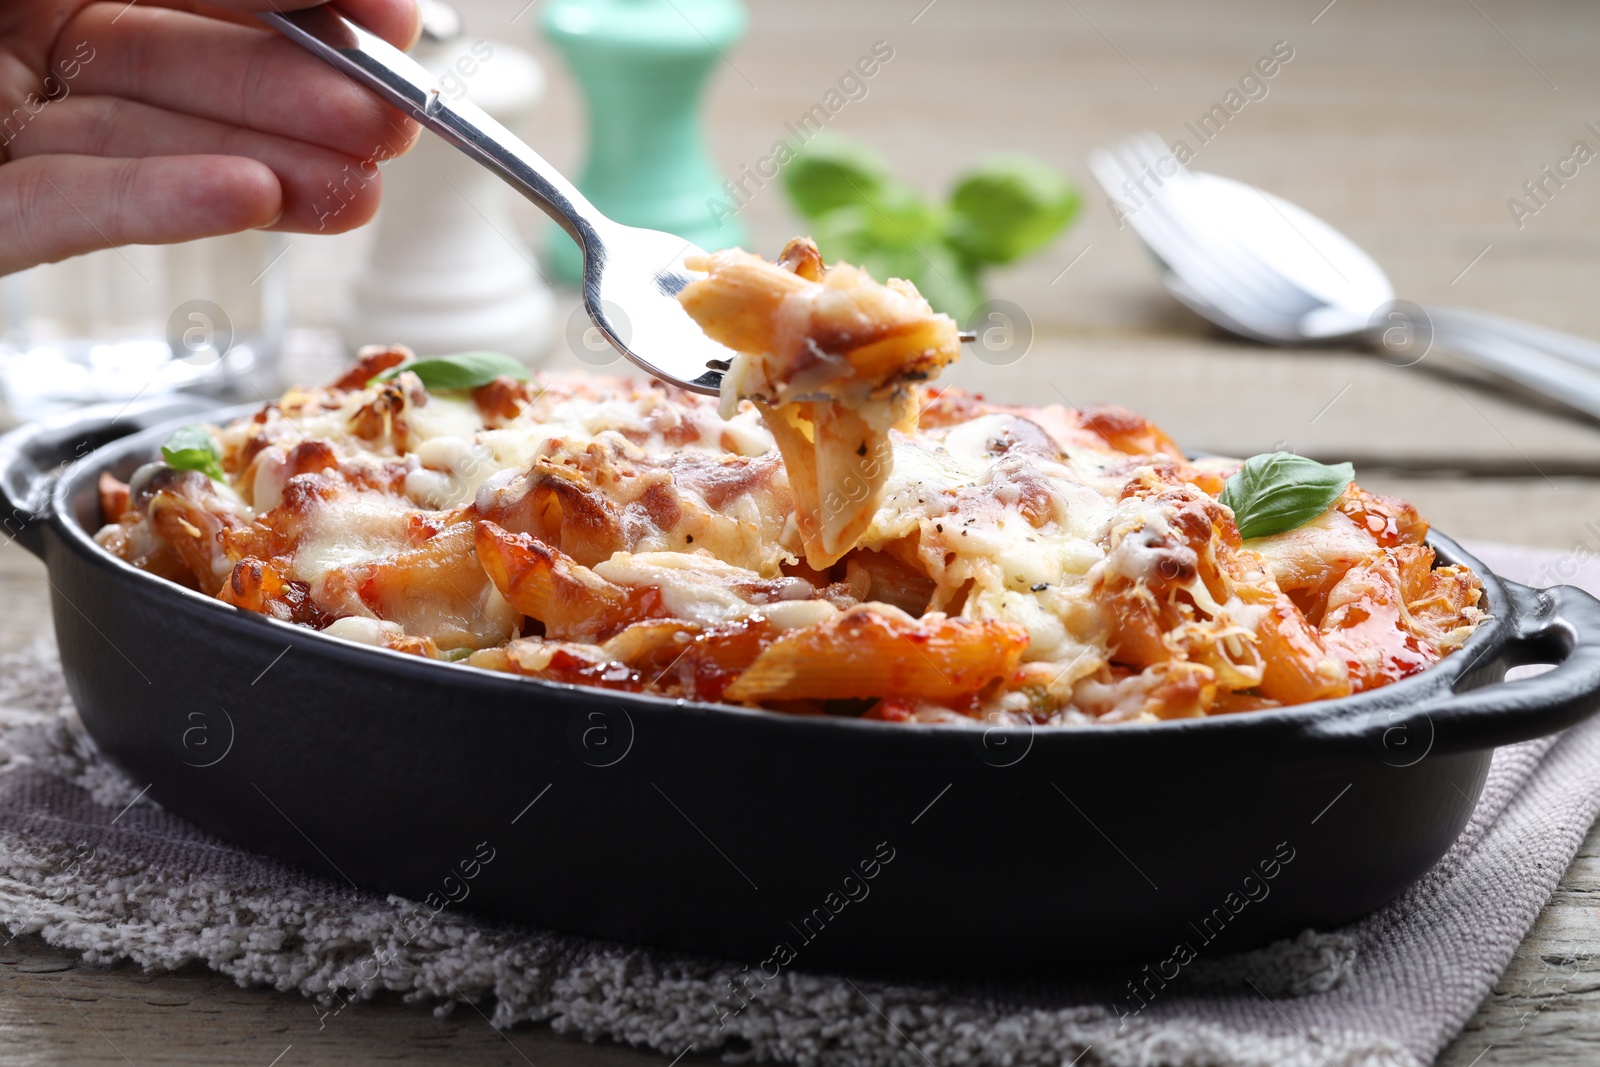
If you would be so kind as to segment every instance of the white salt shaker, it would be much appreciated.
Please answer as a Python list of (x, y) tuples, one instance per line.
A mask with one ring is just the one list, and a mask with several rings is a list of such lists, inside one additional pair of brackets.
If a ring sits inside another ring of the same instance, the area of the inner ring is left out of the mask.
[[(531, 363), (549, 348), (553, 298), (511, 216), (508, 186), (441, 139), (425, 133), (410, 154), (383, 166), (384, 199), (365, 269), (355, 284), (353, 307), (340, 332), (352, 350), (368, 344), (403, 343), (422, 356), (481, 350), (498, 351)], [(453, 100), (466, 96), (502, 123), (515, 129), (542, 96), (545, 77), (532, 56), (510, 44), (462, 35), (459, 21), (444, 4), (425, 5), (425, 33), (411, 56), (439, 78), (442, 93)]]

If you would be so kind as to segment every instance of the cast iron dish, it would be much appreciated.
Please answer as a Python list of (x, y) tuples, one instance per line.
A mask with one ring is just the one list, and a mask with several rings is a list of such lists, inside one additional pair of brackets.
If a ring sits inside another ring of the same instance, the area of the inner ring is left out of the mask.
[[(1539, 591), (1498, 579), (1446, 537), (1432, 538), (1442, 560), (1469, 563), (1482, 577), (1489, 618), (1461, 650), (1423, 673), (1366, 694), (1291, 708), (1150, 725), (974, 729), (787, 715), (551, 684), (359, 646), (236, 609), (123, 564), (90, 539), (101, 523), (95, 485), (102, 470), (126, 479), (176, 427), (199, 416), (167, 405), (23, 428), (0, 442), (6, 532), (47, 563), (61, 657), (82, 719), (98, 744), (160, 803), (224, 839), (365, 887), (476, 912), (552, 929), (720, 954), (758, 966), (1056, 972), (1110, 959), (1161, 962), (1179, 942), (1204, 955), (1349, 921), (1388, 900), (1435, 862), (1462, 830), (1484, 781), (1494, 747), (1564, 729), (1600, 708), (1600, 603), (1571, 586)], [(1533, 679), (1503, 682), (1511, 665), (1559, 663)], [(243, 410), (204, 412), (218, 422)]]

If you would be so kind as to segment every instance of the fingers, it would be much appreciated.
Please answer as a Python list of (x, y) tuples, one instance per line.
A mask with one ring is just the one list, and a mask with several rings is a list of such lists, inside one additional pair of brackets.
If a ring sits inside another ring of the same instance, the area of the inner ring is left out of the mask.
[[(415, 0), (339, 0), (334, 6), (346, 17), (402, 49), (408, 49), (417, 41), (421, 27), (421, 15)], [(213, 0), (210, 6), (238, 11), (289, 11), (314, 6), (323, 0)]]
[(115, 245), (172, 243), (267, 226), (277, 218), (281, 203), (279, 184), (270, 169), (257, 161), (225, 156), (197, 156), (134, 160), (119, 160), (72, 156), (48, 156), (18, 160), (0, 167), (0, 275)]
[(239, 128), (123, 99), (75, 94), (50, 105), (10, 143), (13, 160), (44, 156), (69, 155), (130, 158), (177, 156), (240, 156), (265, 164), (275, 176), (281, 191), (281, 217), (274, 228), (294, 232), (342, 232), (368, 222), (377, 210), (382, 185), (375, 166), (341, 153), (282, 137)]
[(76, 93), (125, 97), (173, 111), (312, 143), (360, 159), (388, 159), (405, 151), (417, 136), (417, 125), (300, 47), (274, 34), (175, 10), (97, 2), (85, 8), (59, 40), (72, 43), (81, 64), (72, 86)]
[[(421, 23), (420, 12), (415, 0), (341, 0), (336, 6), (343, 15), (400, 48), (409, 49), (420, 36)], [(142, 0), (146, 5), (186, 11), (257, 28), (263, 25), (253, 16), (255, 11), (290, 11), (312, 6), (322, 0), (212, 0)]]

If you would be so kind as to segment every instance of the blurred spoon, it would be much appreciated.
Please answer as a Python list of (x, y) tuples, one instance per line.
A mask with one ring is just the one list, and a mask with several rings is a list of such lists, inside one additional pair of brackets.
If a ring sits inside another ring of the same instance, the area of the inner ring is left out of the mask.
[(1468, 363), (1526, 387), (1600, 420), (1600, 345), (1575, 336), (1486, 313), (1396, 301), (1391, 281), (1367, 253), (1321, 220), (1290, 203), (1247, 184), (1186, 169), (1158, 136), (1146, 133), (1090, 154), (1090, 168), (1109, 196), (1132, 207), (1121, 215), (1166, 268), (1164, 281), (1171, 294), (1200, 315), (1234, 333), (1274, 345), (1355, 342), (1415, 365), (1436, 345)]

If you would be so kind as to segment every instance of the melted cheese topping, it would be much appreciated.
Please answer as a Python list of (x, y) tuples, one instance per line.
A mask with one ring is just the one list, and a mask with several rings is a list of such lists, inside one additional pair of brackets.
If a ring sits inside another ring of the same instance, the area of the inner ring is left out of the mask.
[(434, 396), (404, 372), (390, 382), (291, 392), (255, 416), (217, 429), (230, 485), (155, 465), (142, 471), (99, 540), (123, 558), (247, 608), (365, 643), (562, 680), (715, 699), (728, 689), (766, 706), (929, 720), (969, 717), (1038, 722), (1113, 721), (1234, 711), (1339, 695), (1401, 677), (1459, 646), (1476, 620), (1477, 581), (1459, 568), (1434, 568), (1414, 509), (1353, 487), (1332, 512), (1288, 534), (1241, 544), (1230, 513), (1217, 500), (1230, 463), (1187, 464), (1160, 432), (1124, 410), (1002, 407), (949, 391), (925, 408), (918, 423), (887, 433), (885, 470), (861, 537), (833, 564), (810, 563), (795, 496), (774, 439), (748, 401), (723, 420), (710, 399), (625, 380), (549, 374), (527, 384), (500, 380), (470, 396)]

